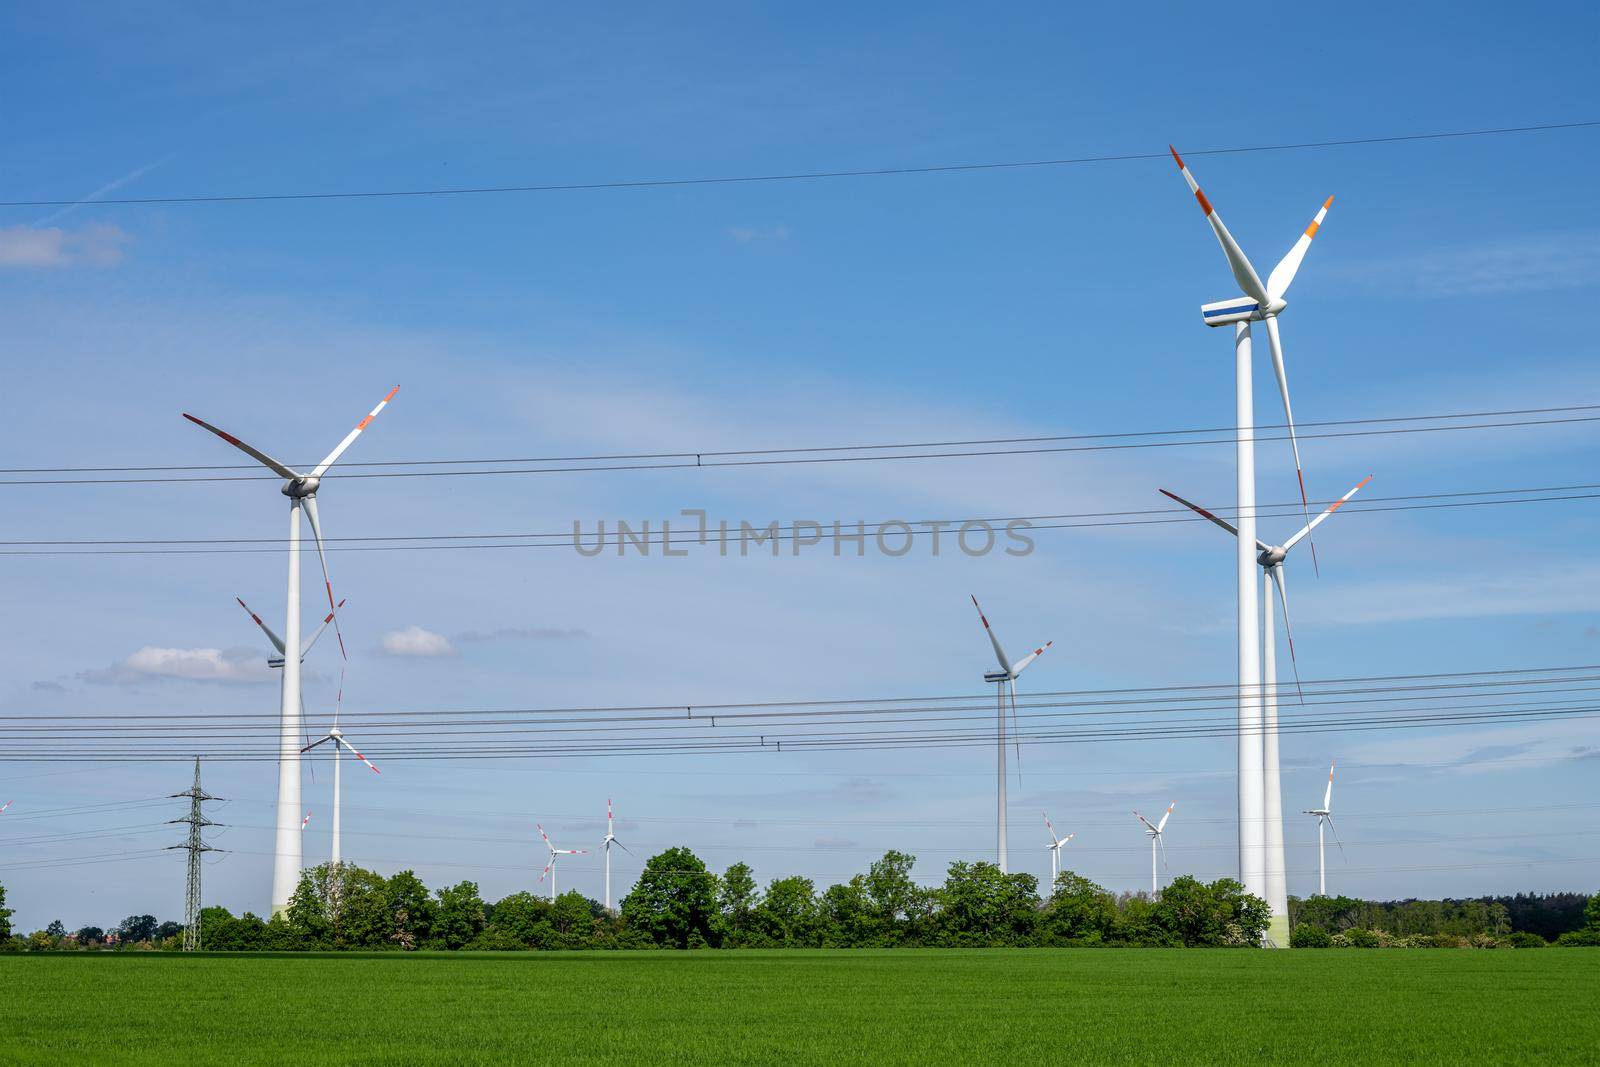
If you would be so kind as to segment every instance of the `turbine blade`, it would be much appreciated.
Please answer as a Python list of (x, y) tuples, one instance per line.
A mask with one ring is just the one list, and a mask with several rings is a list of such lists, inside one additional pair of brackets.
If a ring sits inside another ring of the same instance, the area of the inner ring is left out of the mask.
[(1051, 842), (1051, 848), (1057, 847), (1058, 842), (1056, 832), (1048, 817), (1047, 812), (1044, 815), (1044, 822), (1047, 828)]
[[(335, 617), (334, 611), (330, 611), (324, 618), (317, 628), (302, 645), (301, 654), (302, 661)], [(347, 599), (342, 597), (336, 606), (340, 611), (345, 606)]]
[(1162, 817), (1156, 829), (1158, 834), (1163, 831), (1175, 808), (1175, 800), (1169, 806), (1166, 812)]
[(614, 843), (616, 844), (631, 855), (634, 855), (629, 848), (619, 840), (614, 839)]
[(1330, 815), (1324, 815), (1330, 830), (1335, 838), (1336, 844), (1339, 848), (1342, 857), (1347, 863), (1347, 857), (1343, 848), (1332, 819)]
[(1291, 662), (1295, 677), (1300, 704), (1304, 705), (1304, 696), (1296, 659), (1283, 573), (1283, 565), (1279, 563), (1269, 568), (1281, 604), (1285, 630), (1291, 655)]
[(1162, 865), (1164, 870), (1170, 870), (1165, 852), (1163, 837), (1159, 833), (1155, 839), (1158, 845), (1161, 857)]
[(1267, 294), (1275, 300), (1281, 298), (1288, 290), (1312, 242), (1324, 220), (1333, 200), (1330, 195), (1296, 242), (1271, 272), (1267, 281)]
[(286, 654), (284, 642), (241, 598), (236, 596), (236, 600), (263, 632), (277, 651), (282, 654)]
[(1330, 768), (1327, 786), (1325, 792), (1324, 803), (1322, 807), (1324, 811), (1331, 811), (1331, 795), (1335, 763), (1330, 763)]
[(321, 462), (315, 467), (310, 476), (319, 477), (325, 473), (383, 409), (397, 392), (399, 387), (395, 386), (365, 418), (361, 420)]
[(1011, 666), (1004, 653), (997, 638), (981, 608), (976, 600), (975, 595), (970, 596), (979, 614), (986, 633), (990, 640), (1001, 670), (1010, 673)]
[(315, 496), (311, 495), (303, 498), (306, 514), (313, 532), (315, 544), (324, 575), (330, 614), (340, 646), (342, 659), (348, 659), (337, 617), (338, 608), (334, 600), (326, 558)]
[[(1236, 537), (1239, 532), (1235, 526), (1206, 509), (1183, 498), (1165, 489), (1158, 489), (1160, 493), (1195, 512)], [(1259, 549), (1265, 550), (1270, 547), (1258, 539), (1256, 543)]]
[(301, 475), (286, 465), (223, 430), (187, 413), (183, 413), (184, 418), (211, 432), (258, 461), (284, 478), (292, 480), (299, 479)]
[(4, 805), (0, 805), (0, 814), (3, 814), (14, 802), (14, 800), (8, 800)]
[(334, 727), (338, 726), (342, 704), (342, 691), (345, 679), (345, 670), (341, 668), (340, 680), (336, 696), (336, 708), (335, 712)]
[(1261, 281), (1252, 264), (1224, 224), (1175, 149), (1169, 145), (1169, 149), (1191, 191), (1195, 196), (1223, 249), (1238, 285), (1244, 294), (1258, 301), (1264, 311), (1271, 300), (1267, 288)]
[[(310, 741), (308, 730), (303, 729), (309, 720), (306, 710), (303, 690), (300, 697), (300, 708), (302, 716), (303, 736), (307, 743), (301, 753), (308, 751), (313, 747)], [(312, 785), (316, 784), (314, 769), (314, 760), (307, 766)]]
[[(1274, 371), (1284, 407), (1286, 423), (1293, 453), (1307, 535), (1313, 527), (1310, 519), (1308, 503), (1286, 376), (1281, 339), (1276, 315), (1266, 318), (1266, 325)], [(1320, 575), (1313, 538), (1311, 543), (1314, 571)]]
[(1149, 830), (1153, 834), (1159, 833), (1158, 828), (1141, 814), (1134, 810), (1133, 813)]
[(542, 883), (549, 874), (555, 863), (555, 857), (553, 854), (543, 870), (538, 881)]
[(308, 811), (304, 817), (300, 828), (303, 833), (310, 821), (312, 816), (312, 812)]
[(1312, 530), (1330, 516), (1352, 497), (1373, 478), (1370, 474), (1316, 517), (1309, 522), (1307, 526), (1285, 542), (1283, 549), (1288, 551)]
[(1011, 674), (1015, 677), (1020, 675), (1024, 669), (1053, 645), (1053, 640), (1048, 642), (1043, 646), (1039, 647), (1019, 661), (1011, 669)]
[(365, 757), (345, 738), (341, 738), (340, 742), (343, 747), (348, 749), (356, 758), (367, 766), (376, 773), (381, 773), (377, 767), (369, 760)]
[(307, 745), (300, 750), (302, 753), (310, 751), (329, 741), (334, 739), (331, 734), (323, 737), (318, 740)]

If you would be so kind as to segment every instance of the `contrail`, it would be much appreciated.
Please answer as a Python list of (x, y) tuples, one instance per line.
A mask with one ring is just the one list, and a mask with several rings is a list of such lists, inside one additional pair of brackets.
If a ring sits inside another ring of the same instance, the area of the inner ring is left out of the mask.
[(160, 159), (144, 165), (104, 185), (86, 196), (51, 213), (33, 222), (31, 226), (40, 227), (53, 223), (86, 204), (94, 202), (162, 165), (172, 158), (170, 154)]

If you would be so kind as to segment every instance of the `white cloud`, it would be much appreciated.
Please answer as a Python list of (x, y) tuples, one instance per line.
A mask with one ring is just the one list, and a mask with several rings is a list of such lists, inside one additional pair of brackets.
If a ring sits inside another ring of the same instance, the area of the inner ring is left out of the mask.
[(228, 683), (259, 683), (272, 680), (273, 674), (259, 654), (247, 648), (196, 648), (188, 649), (147, 646), (106, 668), (80, 672), (79, 679), (93, 684), (129, 685), (144, 681), (171, 679)]
[(1382, 262), (1337, 268), (1335, 272), (1367, 286), (1427, 296), (1445, 297), (1587, 287), (1600, 284), (1600, 250), (1594, 232), (1580, 231), (1481, 244), (1394, 258)]
[(448, 657), (456, 654), (456, 650), (448, 638), (414, 624), (403, 629), (386, 633), (380, 638), (380, 648), (383, 653), (391, 656), (429, 658)]
[(35, 227), (22, 225), (0, 228), (0, 268), (35, 269), (53, 269), (74, 266), (111, 266), (123, 261), (126, 247), (134, 238), (116, 225), (92, 223), (75, 230), (58, 227)]

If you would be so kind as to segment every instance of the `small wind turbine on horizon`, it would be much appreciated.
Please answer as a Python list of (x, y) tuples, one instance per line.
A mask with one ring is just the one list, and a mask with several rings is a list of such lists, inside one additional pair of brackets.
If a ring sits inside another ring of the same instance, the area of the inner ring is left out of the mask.
[(1202, 318), (1208, 327), (1233, 326), (1235, 337), (1235, 409), (1237, 510), (1240, 535), (1236, 557), (1238, 656), (1238, 810), (1240, 879), (1249, 893), (1267, 897), (1266, 816), (1264, 790), (1264, 744), (1261, 727), (1259, 604), (1252, 566), (1256, 532), (1255, 421), (1254, 415), (1251, 322), (1265, 323), (1302, 499), (1302, 510), (1309, 526), (1309, 506), (1292, 412), (1277, 318), (1288, 305), (1284, 298), (1333, 201), (1330, 196), (1264, 283), (1177, 152), (1168, 148), (1220, 244), (1243, 296), (1202, 305)]
[[(1261, 598), (1262, 630), (1262, 732), (1266, 897), (1273, 925), (1273, 941), (1288, 937), (1287, 877), (1284, 844), (1278, 720), (1277, 669), (1275, 636), (1274, 591), (1281, 606), (1299, 701), (1304, 704), (1287, 600), (1284, 565), (1290, 551), (1369, 482), (1370, 474), (1279, 546), (1255, 540), (1256, 560), (1264, 573)], [(1163, 488), (1161, 493), (1238, 538), (1238, 528), (1210, 511)]]
[(554, 871), (558, 858), (562, 855), (587, 854), (589, 850), (581, 849), (559, 849), (555, 847), (549, 836), (543, 829), (542, 825), (535, 824), (549, 852), (549, 858), (538, 881), (542, 883), (548, 875), (550, 882), (550, 898), (553, 903), (556, 898), (556, 883)]
[(1047, 847), (1051, 857), (1051, 869), (1050, 892), (1053, 893), (1059, 876), (1060, 849), (1075, 837), (1075, 832), (1070, 833), (1063, 838), (1059, 838), (1046, 813), (1044, 819), (1051, 842)]
[[(185, 418), (242, 451), (284, 479), (279, 491), (289, 500), (288, 575), (285, 624), (281, 648), (301, 648), (300, 514), (303, 510), (310, 526), (323, 573), (327, 598), (342, 657), (347, 658), (337, 618), (338, 609), (331, 586), (316, 498), (323, 477), (396, 394), (397, 385), (309, 473), (301, 473), (223, 430), (185, 412)], [(300, 656), (286, 655), (280, 703), (279, 773), (271, 914), (284, 912), (299, 881), (302, 863), (302, 835), (296, 831), (294, 816), (301, 810), (301, 746), (303, 730)], [(289, 383), (285, 388), (304, 394), (305, 386)]]
[(1152, 879), (1152, 896), (1159, 895), (1159, 886), (1157, 862), (1157, 850), (1159, 845), (1161, 866), (1167, 865), (1162, 837), (1165, 826), (1173, 813), (1175, 806), (1175, 801), (1170, 804), (1157, 825), (1153, 824), (1136, 810), (1132, 812), (1145, 827), (1145, 834), (1151, 839)]
[(333, 725), (327, 734), (318, 740), (305, 746), (300, 752), (308, 752), (328, 742), (333, 742), (333, 792), (331, 862), (336, 865), (342, 863), (341, 836), (341, 757), (345, 749), (375, 773), (381, 773), (377, 767), (354, 747), (345, 737), (339, 725), (339, 715), (342, 704), (343, 674), (342, 671), (337, 697)]
[(4, 805), (0, 805), (0, 814), (4, 814), (14, 802), (13, 800), (8, 800)]
[(1323, 804), (1319, 809), (1308, 809), (1304, 813), (1316, 816), (1318, 823), (1319, 851), (1319, 895), (1326, 896), (1326, 881), (1324, 828), (1332, 831), (1342, 857), (1344, 852), (1331, 818), (1331, 795), (1335, 763), (1331, 762)]
[[(603, 839), (604, 863), (604, 906), (607, 911), (612, 910), (611, 849), (613, 844), (633, 854), (614, 834), (614, 821), (612, 800), (608, 797), (607, 806), (607, 833)], [(552, 893), (554, 888), (552, 881)]]
[[(1029, 665), (1054, 644), (1051, 640), (1014, 663), (1008, 659), (974, 594), (972, 600), (994, 651), (1000, 670), (985, 673), (984, 680), (996, 684), (998, 700), (997, 739), (997, 865), (1002, 874), (1008, 871), (1006, 796), (1007, 785), (1005, 732), (1008, 689), (1014, 726), (1017, 721), (1015, 687), (1016, 680)], [(1020, 727), (1015, 730), (1019, 771), (1020, 775)]]

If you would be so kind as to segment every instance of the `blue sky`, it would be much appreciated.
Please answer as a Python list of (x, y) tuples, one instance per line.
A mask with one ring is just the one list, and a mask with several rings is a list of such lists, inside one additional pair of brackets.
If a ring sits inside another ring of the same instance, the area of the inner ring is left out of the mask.
[[(371, 201), (0, 209), (0, 310), (10, 361), (0, 445), (8, 467), (234, 462), (177, 414), (189, 409), (294, 462), (318, 457), (393, 383), (403, 388), (350, 459), (686, 451), (1228, 425), (1233, 394), (1227, 337), (1200, 326), (1197, 304), (1236, 295), (1221, 255), (1169, 161), (786, 183)], [(1595, 119), (1590, 9), (1508, 22), (1489, 8), (1233, 9), (1234, 49), (1192, 8), (982, 11), (954, 5), (704, 6), (693, 12), (391, 8), (376, 18), (284, 5), (208, 13), (157, 4), (114, 16), (95, 8), (6, 13), (8, 118), (3, 200), (273, 192), (612, 181), (1142, 153)], [(1232, 554), (1214, 529), (1181, 526), (1042, 532), (1030, 558), (584, 559), (567, 550), (337, 554), (353, 710), (685, 703), (977, 692), (990, 657), (966, 596), (977, 591), (1006, 642), (1057, 641), (1023, 686), (1038, 691), (1225, 682), (1233, 675)], [(1583, 131), (1190, 158), (1199, 180), (1264, 273), (1330, 193), (1337, 198), (1282, 319), (1298, 418), (1305, 421), (1600, 402), (1587, 308), (1600, 277), (1591, 186), (1600, 133)], [(595, 843), (608, 794), (636, 851), (688, 843), (718, 869), (742, 856), (759, 874), (844, 879), (888, 846), (916, 852), (922, 878), (992, 849), (992, 753), (981, 749), (545, 762), (386, 763), (382, 779), (346, 775), (346, 856), (386, 871), (412, 865), (432, 884), (472, 877), (491, 898), (531, 885), (541, 864), (534, 819), (572, 848)], [(330, 482), (320, 499), (331, 534), (563, 530), (575, 519), (654, 519), (694, 507), (752, 521), (1036, 514), (1155, 507), (1160, 484), (1223, 505), (1233, 492), (1230, 449), (1197, 448), (876, 464), (507, 478)], [(1322, 577), (1291, 567), (1297, 647), (1308, 679), (1583, 664), (1600, 654), (1590, 502), (1338, 516), (1321, 535)], [(1349, 867), (1330, 872), (1331, 888), (1380, 897), (1596, 887), (1592, 720), (1285, 738), (1285, 808), (1305, 808), (1336, 756)], [(264, 555), (13, 557), (1, 563), (12, 604), (0, 708), (7, 715), (271, 710), (277, 691), (254, 667), (198, 682), (137, 670), (139, 649), (256, 649), (234, 595), (281, 619), (282, 559)], [(1145, 884), (1144, 845), (1127, 810), (1180, 802), (1169, 837), (1175, 867), (1214, 877), (1234, 868), (1232, 742), (1219, 740), (1026, 748), (1011, 811), (1013, 868), (1048, 871), (1040, 809), (1078, 835), (1069, 865), (1118, 890)], [(180, 857), (108, 859), (167, 841), (165, 805), (37, 818), (29, 813), (144, 800), (184, 786), (181, 765), (0, 766), (9, 862), (108, 861), (0, 871), (24, 927), (182, 912)], [(1398, 495), (1591, 482), (1595, 431), (1584, 426), (1306, 442), (1311, 491), (1332, 496), (1371, 472), (1371, 492)], [(281, 497), (247, 484), (6, 488), (8, 538), (269, 537), (282, 527)], [(208, 901), (265, 910), (275, 768), (237, 763), (208, 771), (230, 853), (208, 870)], [(415, 626), (449, 640), (453, 656), (385, 655), (383, 636)], [(1290, 818), (1291, 892), (1312, 887), (1314, 827)], [(1262, 447), (1262, 500), (1295, 495), (1287, 450)], [(314, 722), (331, 704), (335, 660), (320, 646), (307, 692)], [(562, 884), (600, 894), (593, 856), (572, 858)], [(1277, 398), (1263, 357), (1256, 409), (1275, 415)], [(326, 852), (325, 817), (307, 833), (308, 860)], [(327, 812), (325, 766), (308, 805)]]

